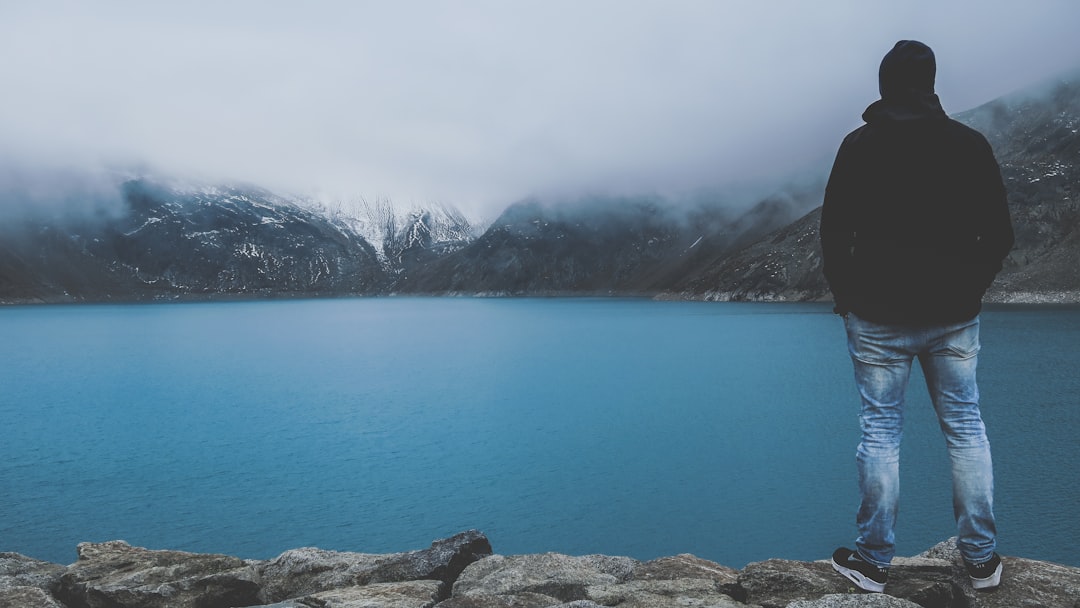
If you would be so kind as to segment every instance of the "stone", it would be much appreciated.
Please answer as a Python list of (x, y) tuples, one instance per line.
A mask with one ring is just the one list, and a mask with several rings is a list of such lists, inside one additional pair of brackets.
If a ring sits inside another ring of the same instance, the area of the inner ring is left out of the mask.
[(549, 608), (560, 604), (560, 600), (550, 596), (535, 593), (525, 592), (512, 595), (475, 595), (452, 597), (436, 605), (436, 608)]
[(815, 600), (799, 600), (788, 604), (787, 608), (922, 608), (919, 604), (903, 599), (897, 598), (882, 594), (831, 594)]
[(66, 608), (44, 590), (37, 587), (27, 586), (13, 586), (0, 589), (0, 608)]
[(1001, 585), (993, 592), (973, 591), (961, 566), (957, 563), (956, 570), (964, 581), (964, 591), (972, 606), (979, 608), (1022, 608), (1031, 607), (1080, 608), (1080, 569), (1051, 563), (1019, 558), (1003, 557), (1003, 571)]
[(828, 562), (803, 562), (773, 559), (749, 564), (738, 574), (738, 586), (744, 595), (738, 599), (748, 603), (759, 604), (765, 608), (784, 608), (794, 600), (815, 599), (828, 594), (841, 594), (857, 590), (854, 585), (837, 573)]
[(586, 588), (587, 598), (601, 605), (625, 608), (723, 608), (746, 607), (731, 597), (730, 592), (737, 587), (738, 571), (689, 554), (682, 554), (676, 556), (664, 557), (640, 564), (633, 571), (631, 580), (613, 585), (594, 585)]
[(434, 580), (445, 583), (447, 590), (468, 565), (491, 554), (491, 545), (480, 531), (472, 530), (451, 537), (433, 542), (430, 548), (411, 552), (381, 555), (330, 551), (313, 548), (303, 548), (286, 551), (279, 556), (260, 565), (259, 573), (264, 585), (259, 596), (260, 601), (267, 604), (341, 588), (388, 582), (401, 582), (415, 580)]
[(368, 585), (342, 588), (323, 592), (270, 605), (255, 606), (250, 608), (433, 608), (444, 583), (437, 581), (407, 581), (398, 583), (376, 583)]
[(639, 562), (630, 558), (602, 556), (597, 555), (577, 557), (553, 553), (511, 556), (492, 555), (467, 567), (453, 587), (452, 597), (487, 595), (514, 595), (524, 593), (535, 593), (552, 597), (562, 602), (570, 602), (587, 599), (586, 590), (588, 586), (617, 584), (629, 580)]
[(738, 577), (738, 570), (688, 554), (681, 554), (675, 556), (658, 558), (644, 563), (635, 569), (633, 575), (633, 580), (654, 580), (701, 579), (711, 580), (723, 585), (736, 584)]
[(79, 558), (60, 578), (56, 591), (57, 598), (66, 604), (91, 608), (222, 608), (256, 604), (259, 587), (255, 564), (235, 557), (221, 555), (152, 550), (132, 546), (122, 540), (103, 543), (82, 543), (77, 546)]
[[(0, 608), (230, 608), (256, 605), (260, 608), (693, 608), (1069, 608), (1080, 608), (1080, 568), (1006, 556), (1001, 587), (991, 592), (974, 592), (952, 539), (912, 558), (895, 557), (885, 594), (865, 594), (833, 570), (829, 561), (805, 562), (774, 559), (750, 564), (739, 571), (687, 554), (640, 562), (631, 558), (596, 555), (577, 557), (554, 553), (510, 556), (490, 555), (490, 544), (482, 534), (471, 531), (433, 543), (430, 549), (397, 554), (373, 555), (302, 549), (286, 552), (276, 560), (257, 562), (227, 556), (148, 550), (119, 541), (80, 544), (78, 563), (65, 567), (10, 553), (0, 553)], [(289, 597), (264, 598), (272, 593)]]
[(65, 566), (39, 560), (16, 553), (0, 552), (0, 590), (16, 587), (35, 587), (47, 591), (55, 585), (66, 570)]
[(745, 604), (737, 602), (728, 595), (720, 591), (720, 587), (714, 582), (707, 579), (685, 578), (670, 580), (636, 580), (614, 585), (587, 586), (586, 593), (589, 599), (604, 606), (618, 606), (622, 608), (746, 608)]
[(918, 558), (939, 559), (951, 563), (961, 562), (961, 556), (956, 545), (958, 537), (954, 536), (947, 540), (937, 544), (926, 551), (914, 557)]

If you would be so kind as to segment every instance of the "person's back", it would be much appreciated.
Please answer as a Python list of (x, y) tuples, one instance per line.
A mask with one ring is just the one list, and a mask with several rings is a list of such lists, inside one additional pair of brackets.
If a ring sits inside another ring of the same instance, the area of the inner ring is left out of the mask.
[(885, 56), (879, 75), (882, 98), (863, 113), (867, 124), (848, 135), (839, 150), (826, 191), (820, 228), (825, 273), (839, 314), (843, 316), (862, 407), (860, 417), (862, 436), (856, 452), (861, 502), (856, 519), (859, 534), (854, 549), (838, 548), (832, 558), (834, 568), (864, 590), (883, 592), (895, 550), (894, 532), (899, 500), (899, 467), (905, 393), (913, 361), (919, 360), (951, 459), (959, 548), (975, 588), (993, 588), (999, 584), (1002, 568), (996, 550), (996, 527), (993, 512), (993, 478), (990, 446), (981, 416), (976, 378), (981, 300), (1014, 240), (1001, 173), (988, 143), (980, 134), (947, 117), (934, 93), (935, 61), (932, 51), (920, 42), (901, 41)]
[[(862, 318), (884, 323), (917, 323), (957, 321), (972, 318), (980, 311), (981, 299), (1013, 242), (1001, 176), (990, 146), (981, 134), (947, 117), (934, 93), (922, 89), (902, 88), (893, 92), (883, 83), (882, 98), (862, 114), (867, 123), (846, 137), (830, 178), (821, 224), (826, 276), (837, 300), (838, 312), (853, 311)], [(917, 48), (892, 60), (901, 63), (922, 50)], [(888, 59), (883, 63), (881, 79), (888, 84)], [(926, 61), (917, 55), (913, 61)]]

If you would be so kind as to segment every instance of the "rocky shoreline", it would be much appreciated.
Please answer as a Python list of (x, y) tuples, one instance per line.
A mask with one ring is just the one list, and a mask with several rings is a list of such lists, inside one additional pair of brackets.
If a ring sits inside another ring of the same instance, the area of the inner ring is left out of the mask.
[(122, 541), (78, 544), (78, 561), (66, 567), (13, 553), (0, 553), (0, 608), (386, 608), (674, 608), (1014, 608), (1019, 607), (1080, 608), (1080, 568), (1005, 556), (1005, 576), (999, 590), (976, 593), (969, 584), (952, 538), (915, 557), (896, 559), (886, 595), (863, 594), (834, 572), (827, 561), (805, 562), (776, 559), (752, 563), (740, 571), (687, 554), (646, 561), (602, 555), (571, 556), (554, 553), (509, 556), (494, 554), (489, 540), (479, 531), (471, 530), (435, 542), (427, 549), (391, 554), (365, 554), (306, 548), (290, 550), (271, 560), (247, 560), (230, 556), (139, 548)]

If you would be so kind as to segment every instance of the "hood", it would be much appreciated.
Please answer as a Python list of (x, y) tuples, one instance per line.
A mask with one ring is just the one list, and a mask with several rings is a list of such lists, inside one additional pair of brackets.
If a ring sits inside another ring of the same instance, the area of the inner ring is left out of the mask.
[(934, 90), (936, 71), (936, 61), (933, 51), (926, 45), (918, 41), (901, 40), (884, 56), (879, 69), (879, 88), (881, 99), (868, 107), (862, 116), (866, 122), (899, 121), (918, 120), (930, 118), (945, 118), (946, 115)]

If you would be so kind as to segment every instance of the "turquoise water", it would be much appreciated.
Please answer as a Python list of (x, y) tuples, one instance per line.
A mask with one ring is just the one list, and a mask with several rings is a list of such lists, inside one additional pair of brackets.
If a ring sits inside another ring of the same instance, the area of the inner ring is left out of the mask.
[[(688, 552), (735, 567), (766, 558), (820, 559), (852, 540), (856, 497), (854, 462), (858, 406), (840, 320), (824, 305), (686, 303), (596, 299), (349, 299), (339, 300), (123, 306), (16, 307), (0, 309), (0, 548), (60, 563), (74, 562), (77, 542), (121, 539), (142, 546), (267, 558), (299, 545), (360, 552), (392, 552), (426, 547), (430, 541), (473, 527), (487, 533), (497, 553), (604, 553), (645, 559)], [(1001, 552), (1080, 566), (1075, 510), (1080, 501), (1080, 407), (1080, 308), (993, 309), (984, 313), (980, 382), (997, 472)], [(899, 553), (912, 555), (954, 534), (945, 450), (919, 376), (913, 379), (903, 458)]]

